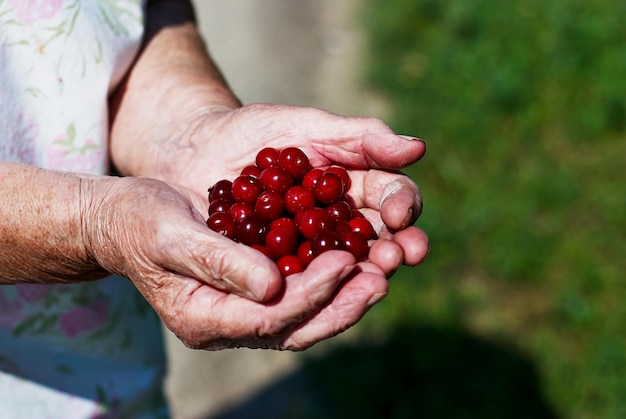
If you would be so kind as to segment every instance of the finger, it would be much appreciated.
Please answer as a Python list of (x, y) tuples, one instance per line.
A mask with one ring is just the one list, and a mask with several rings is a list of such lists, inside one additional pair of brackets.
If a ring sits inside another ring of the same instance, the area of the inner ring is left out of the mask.
[(422, 197), (418, 186), (407, 175), (377, 170), (369, 170), (365, 171), (350, 171), (352, 185), (349, 194), (358, 208), (366, 207), (380, 211), (380, 216), (385, 225), (392, 230), (399, 230), (413, 224), (422, 211)]
[(162, 233), (174, 238), (163, 248), (162, 265), (168, 267), (181, 275), (190, 277), (221, 290), (234, 293), (258, 301), (266, 301), (275, 297), (281, 290), (283, 286), (283, 281), (276, 265), (261, 253), (252, 248), (233, 241), (211, 230), (195, 221), (194, 224), (186, 227), (180, 223), (170, 226), (177, 231)]
[(368, 259), (369, 261), (377, 266), (383, 271), (386, 276), (390, 276), (404, 261), (404, 253), (402, 247), (397, 243), (392, 240), (380, 238), (375, 240), (370, 248)]
[(416, 266), (425, 260), (428, 254), (430, 249), (428, 238), (424, 231), (416, 227), (412, 226), (397, 232), (393, 236), (393, 240), (403, 249), (404, 264), (410, 266)]
[(284, 343), (285, 349), (296, 350), (306, 349), (319, 341), (335, 336), (357, 323), (371, 307), (385, 297), (388, 291), (388, 284), (382, 271), (373, 264), (359, 264), (360, 270), (352, 277), (347, 278), (331, 302), (323, 308), (306, 322), (302, 323), (298, 328), (294, 329)]
[(320, 255), (313, 260), (304, 272), (290, 276), (286, 279), (287, 285), (285, 289), (285, 294), (281, 301), (280, 314), (298, 322), (308, 317), (327, 303), (335, 292), (337, 287), (354, 269), (356, 261), (351, 253), (343, 251), (329, 251)]
[(307, 144), (313, 147), (320, 161), (313, 159), (312, 164), (322, 165), (336, 163), (353, 168), (372, 168), (397, 169), (406, 167), (418, 161), (424, 154), (426, 150), (425, 143), (421, 140), (413, 137), (395, 134), (384, 122), (375, 118), (353, 117), (346, 117), (319, 110), (308, 108), (292, 108), (298, 121), (298, 128), (307, 140)]
[[(430, 250), (429, 240), (425, 232), (417, 227), (411, 226), (401, 230), (391, 233), (381, 221), (379, 212), (371, 209), (360, 210), (368, 219), (372, 224), (380, 239), (392, 241), (398, 244), (402, 251), (402, 263), (408, 266), (417, 266), (426, 258)], [(398, 259), (394, 256), (384, 257), (375, 254), (373, 259), (390, 267)], [(396, 249), (390, 249), (395, 253)], [(389, 272), (389, 268), (385, 269)]]
[[(196, 208), (202, 208), (203, 214), (207, 212), (205, 200), (200, 199), (196, 194), (190, 193), (184, 188), (172, 185), (177, 190), (193, 203), (194, 207), (191, 211), (191, 216), (197, 222), (191, 227), (196, 234), (187, 233), (186, 239), (190, 243), (185, 243), (183, 248), (188, 249), (188, 253), (180, 254), (178, 258), (174, 258), (175, 254), (170, 254), (170, 263), (175, 264), (178, 268), (177, 272), (197, 279), (224, 291), (233, 292), (239, 295), (259, 301), (263, 301), (273, 298), (279, 293), (283, 286), (280, 274), (274, 263), (254, 249), (237, 243), (218, 234), (206, 227), (204, 217)], [(188, 256), (195, 263), (191, 263), (187, 260)]]
[(386, 186), (383, 191), (379, 201), (379, 206), (382, 220), (390, 230), (401, 230), (414, 223), (421, 213), (423, 205), (422, 197), (418, 186), (407, 177), (403, 177), (397, 179)]

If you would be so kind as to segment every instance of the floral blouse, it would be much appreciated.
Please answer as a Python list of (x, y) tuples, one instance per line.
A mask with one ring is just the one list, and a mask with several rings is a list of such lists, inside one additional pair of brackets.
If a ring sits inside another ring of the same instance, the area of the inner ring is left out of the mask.
[[(159, 318), (127, 279), (115, 276), (99, 281), (65, 285), (0, 285), (0, 412), (2, 417), (21, 418), (150, 417), (166, 417), (168, 413), (162, 392), (165, 359)], [(107, 174), (107, 98), (125, 74), (137, 53), (142, 38), (145, 0), (0, 0), (0, 159), (25, 163), (51, 169), (96, 174)]]

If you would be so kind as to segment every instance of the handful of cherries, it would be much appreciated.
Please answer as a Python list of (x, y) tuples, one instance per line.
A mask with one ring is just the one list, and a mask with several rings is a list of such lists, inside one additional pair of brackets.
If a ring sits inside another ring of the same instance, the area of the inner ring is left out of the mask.
[(259, 151), (255, 159), (255, 163), (244, 168), (238, 177), (232, 181), (224, 179), (217, 182), (208, 191), (209, 208), (208, 227), (224, 236), (252, 247), (262, 252), (276, 263), (283, 277), (302, 271), (317, 256), (328, 250), (345, 250), (351, 252), (359, 262), (367, 259), (369, 251), (368, 241), (378, 238), (371, 224), (352, 204), (347, 194), (351, 184), (350, 177), (344, 168), (337, 166), (325, 168), (312, 168), (306, 154), (298, 148), (290, 147), (280, 150), (268, 147)]

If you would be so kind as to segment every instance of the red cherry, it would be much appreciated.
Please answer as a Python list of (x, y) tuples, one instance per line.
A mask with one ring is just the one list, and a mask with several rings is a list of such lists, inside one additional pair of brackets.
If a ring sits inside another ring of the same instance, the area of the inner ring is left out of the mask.
[(299, 231), (298, 226), (300, 225), (302, 216), (303, 216), (304, 210), (307, 208), (304, 208), (294, 215), (293, 218), (294, 223), (296, 226), (298, 233)]
[(216, 199), (210, 203), (208, 211), (209, 215), (220, 212), (228, 212), (233, 202), (222, 199)]
[(338, 201), (344, 195), (344, 185), (339, 175), (331, 172), (324, 172), (316, 184), (314, 191), (316, 199), (321, 203), (328, 204)]
[(376, 239), (377, 235), (373, 228), (372, 224), (364, 217), (355, 217), (349, 221), (349, 225), (351, 226), (353, 231), (357, 232), (364, 236), (367, 240)]
[(220, 180), (212, 186), (209, 190), (208, 198), (209, 202), (213, 202), (215, 200), (219, 199), (223, 199), (229, 201), (233, 201), (232, 194), (232, 182), (228, 180)]
[(309, 189), (314, 190), (316, 184), (321, 176), (325, 172), (319, 168), (313, 168), (306, 173), (303, 178), (301, 182), (302, 186), (303, 186)]
[(307, 240), (300, 243), (296, 252), (298, 257), (306, 268), (310, 263), (315, 257), (311, 248), (311, 241)]
[(259, 180), (250, 176), (239, 176), (233, 181), (232, 188), (232, 196), (236, 201), (245, 203), (253, 205), (262, 191), (262, 188), (259, 182)]
[(262, 171), (269, 167), (274, 166), (278, 164), (279, 151), (274, 148), (266, 147), (259, 151), (256, 156), (255, 161), (258, 168)]
[(366, 259), (369, 252), (369, 248), (367, 240), (364, 236), (357, 232), (353, 231), (345, 231), (339, 235), (343, 248), (353, 254), (357, 261), (362, 261)]
[(356, 209), (357, 208), (352, 208), (352, 218), (363, 218), (365, 217), (360, 210)]
[(311, 248), (313, 253), (316, 257), (325, 252), (331, 250), (341, 250), (342, 248), (341, 240), (339, 238), (334, 232), (327, 230), (322, 230), (315, 235), (311, 242)]
[(236, 234), (237, 239), (244, 244), (248, 245), (257, 244), (264, 244), (267, 231), (267, 223), (259, 217), (253, 215), (245, 218), (237, 223)]
[(283, 169), (278, 167), (270, 167), (264, 170), (263, 170), (259, 178), (260, 184), (267, 190), (276, 192), (280, 194), (284, 194), (293, 184), (293, 179), (289, 173)]
[(323, 230), (331, 230), (335, 227), (335, 222), (327, 211), (318, 207), (310, 207), (302, 210), (302, 214), (300, 215), (296, 224), (298, 227), (301, 234), (306, 238), (310, 240), (314, 238), (316, 234)]
[(289, 217), (279, 217), (270, 222), (269, 227), (271, 229), (280, 228), (285, 227), (283, 228), (288, 228), (290, 229), (297, 235), (299, 231), (293, 219)]
[(251, 205), (244, 203), (240, 202), (236, 202), (231, 205), (228, 212), (231, 218), (236, 222), (238, 222), (250, 216), (254, 215), (254, 209)]
[(342, 180), (342, 182), (344, 186), (344, 192), (346, 192), (350, 189), (351, 185), (351, 179), (346, 169), (343, 168), (338, 166), (331, 166), (326, 169), (325, 172), (338, 174)]
[(303, 151), (295, 147), (288, 147), (280, 151), (278, 159), (278, 166), (290, 173), (295, 180), (301, 180), (303, 177), (309, 169), (309, 159)]
[(260, 177), (261, 171), (256, 165), (248, 165), (241, 170), (240, 175), (245, 176), (250, 176), (258, 179)]
[(338, 235), (340, 235), (344, 232), (348, 231), (352, 231), (352, 228), (347, 221), (341, 220), (337, 220), (336, 223), (334, 230)]
[(284, 205), (282, 196), (279, 193), (270, 191), (264, 191), (258, 198), (254, 207), (254, 213), (264, 219), (268, 221), (274, 220), (280, 216), (284, 209)]
[(304, 266), (298, 257), (294, 255), (286, 255), (277, 260), (276, 263), (283, 277), (286, 277), (293, 274), (301, 272), (304, 270)]
[(222, 212), (218, 212), (213, 214), (208, 218), (207, 222), (207, 226), (212, 230), (222, 235), (231, 239), (235, 239), (236, 235), (236, 224), (234, 220), (226, 213)]
[(277, 259), (286, 255), (295, 253), (297, 246), (297, 242), (298, 238), (294, 231), (285, 227), (280, 227), (278, 228), (269, 230), (265, 238), (265, 245), (272, 258)]
[(296, 214), (303, 209), (315, 205), (315, 197), (312, 191), (300, 185), (295, 185), (288, 189), (285, 194), (284, 199), (285, 208), (288, 212), (292, 214)]
[(326, 211), (330, 214), (332, 218), (336, 220), (349, 221), (352, 217), (352, 209), (349, 203), (343, 200), (338, 201), (333, 203), (326, 207)]

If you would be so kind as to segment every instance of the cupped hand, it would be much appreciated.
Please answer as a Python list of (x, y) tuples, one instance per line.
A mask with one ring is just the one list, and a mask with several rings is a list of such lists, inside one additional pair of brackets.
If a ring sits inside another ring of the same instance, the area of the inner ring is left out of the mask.
[(382, 273), (371, 267), (356, 266), (354, 258), (347, 252), (329, 252), (316, 259), (305, 272), (294, 275), (284, 284), (274, 263), (252, 248), (226, 239), (207, 228), (202, 213), (206, 211), (206, 203), (184, 188), (151, 179), (130, 178), (96, 178), (85, 181), (82, 190), (83, 234), (92, 258), (106, 270), (128, 277), (162, 318), (164, 322), (184, 343), (193, 348), (214, 349), (243, 346), (261, 348), (302, 350), (355, 324), (373, 303), (381, 299), (387, 293), (387, 284)]
[(378, 119), (357, 117), (344, 117), (312, 108), (265, 104), (253, 104), (234, 109), (213, 110), (198, 115), (178, 137), (179, 146), (173, 158), (167, 155), (159, 165), (160, 176), (169, 181), (184, 185), (206, 198), (207, 188), (219, 179), (234, 179), (243, 167), (253, 163), (256, 152), (265, 147), (284, 148), (288, 146), (300, 147), (308, 156), (313, 166), (341, 165), (348, 168), (352, 183), (349, 195), (377, 229), (380, 238), (371, 248), (369, 261), (389, 276), (402, 264), (416, 266), (427, 256), (428, 240), (423, 231), (413, 226), (422, 209), (422, 199), (418, 185), (398, 171), (416, 162), (425, 154), (425, 143), (419, 139), (395, 134), (388, 126)]

